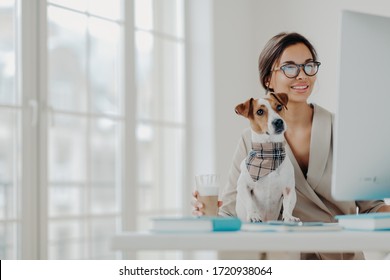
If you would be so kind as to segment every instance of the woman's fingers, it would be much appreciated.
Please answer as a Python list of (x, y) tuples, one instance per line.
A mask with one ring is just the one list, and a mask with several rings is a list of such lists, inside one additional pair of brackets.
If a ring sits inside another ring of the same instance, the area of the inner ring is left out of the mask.
[(199, 209), (201, 209), (205, 206), (199, 201), (198, 200), (198, 195), (199, 195), (198, 191), (194, 190), (192, 194), (193, 198), (191, 202), (191, 204), (193, 207), (192, 215), (193, 214), (195, 216), (202, 216), (205, 214)]
[(194, 210), (192, 213), (193, 216), (203, 216), (204, 214), (204, 213), (200, 211)]
[(193, 200), (192, 199), (191, 204), (195, 210), (198, 210), (203, 208), (204, 207), (203, 203), (202, 203), (197, 200)]
[(197, 199), (199, 194), (200, 193), (196, 190), (195, 189), (192, 193), (193, 197)]

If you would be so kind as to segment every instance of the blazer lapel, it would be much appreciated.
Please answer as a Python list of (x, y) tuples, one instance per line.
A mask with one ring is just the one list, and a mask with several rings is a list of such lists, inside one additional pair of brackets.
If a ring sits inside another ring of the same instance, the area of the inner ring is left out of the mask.
[(307, 197), (313, 202), (326, 212), (330, 213), (329, 209), (326, 206), (318, 196), (312, 188), (306, 179), (297, 161), (288, 144), (287, 143), (286, 151), (294, 167), (295, 183), (296, 187), (296, 191)]
[(331, 212), (318, 196), (314, 190), (318, 185), (324, 172), (330, 150), (330, 146), (332, 125), (331, 124), (332, 120), (321, 107), (314, 105), (314, 112), (310, 148), (309, 167), (306, 179), (290, 147), (287, 142), (286, 151), (294, 167), (295, 172), (296, 190), (306, 197), (308, 197), (322, 209), (331, 214)]
[(312, 128), (310, 149), (309, 164), (309, 168), (307, 174), (307, 181), (314, 190), (317, 188), (324, 173), (326, 165), (327, 164), (331, 146), (332, 132), (332, 116), (328, 113), (322, 108), (314, 104), (314, 112)]

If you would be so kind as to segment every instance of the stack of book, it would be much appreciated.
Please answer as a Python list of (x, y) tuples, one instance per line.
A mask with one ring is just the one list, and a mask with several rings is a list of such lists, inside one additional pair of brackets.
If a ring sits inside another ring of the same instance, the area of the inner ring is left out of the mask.
[(156, 232), (202, 232), (225, 231), (236, 231), (240, 230), (241, 226), (241, 220), (237, 218), (233, 217), (210, 217), (204, 216), (200, 217), (186, 216), (184, 217), (163, 217), (153, 218), (151, 221), (151, 231)]
[(339, 215), (335, 217), (339, 223), (305, 222), (294, 222), (272, 221), (257, 223), (242, 223), (240, 219), (236, 217), (222, 217), (218, 216), (212, 217), (205, 216), (199, 217), (190, 216), (174, 217), (160, 217), (152, 219), (151, 231), (156, 232), (191, 232), (196, 233), (202, 232), (225, 231), (238, 231), (265, 232), (270, 231), (279, 232), (302, 231), (338, 231), (343, 229), (352, 230), (390, 230), (390, 213), (368, 213), (370, 214), (348, 215)]
[(346, 229), (351, 230), (390, 230), (390, 213), (367, 213), (369, 214), (349, 215), (340, 215), (335, 217), (338, 219), (339, 225)]

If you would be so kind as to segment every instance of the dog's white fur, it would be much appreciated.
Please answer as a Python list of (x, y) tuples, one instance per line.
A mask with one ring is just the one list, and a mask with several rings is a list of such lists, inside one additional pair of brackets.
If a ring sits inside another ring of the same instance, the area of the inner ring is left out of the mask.
[[(277, 220), (283, 204), (283, 212), (282, 217), (284, 221), (299, 221), (299, 218), (293, 216), (292, 213), (296, 203), (295, 181), (293, 165), (287, 155), (279, 167), (274, 171), (254, 182), (249, 173), (246, 166), (245, 159), (241, 163), (241, 173), (238, 180), (237, 193), (236, 211), (239, 218), (245, 221), (256, 222), (273, 220)], [(275, 110), (282, 114), (286, 108), (288, 100), (287, 94), (282, 93), (268, 95), (264, 98), (254, 100), (253, 98), (236, 106), (236, 113), (242, 115), (250, 120), (252, 135), (252, 142), (256, 143), (277, 142), (285, 142), (284, 133), (287, 127), (286, 123)], [(283, 131), (277, 131), (273, 122), (279, 118), (284, 122)], [(261, 116), (256, 114), (260, 107), (263, 112)]]

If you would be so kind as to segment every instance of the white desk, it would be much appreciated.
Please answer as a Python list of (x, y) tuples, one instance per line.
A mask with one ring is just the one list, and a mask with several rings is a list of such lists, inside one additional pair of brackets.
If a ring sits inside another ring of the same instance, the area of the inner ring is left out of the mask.
[(390, 231), (379, 231), (375, 232), (353, 231), (319, 232), (243, 232), (219, 232), (192, 234), (193, 233), (168, 233), (132, 232), (125, 232), (115, 236), (112, 240), (112, 248), (116, 250), (126, 251), (149, 250), (202, 250), (235, 251), (282, 252), (290, 251), (293, 252), (328, 252), (367, 251), (390, 252)]

